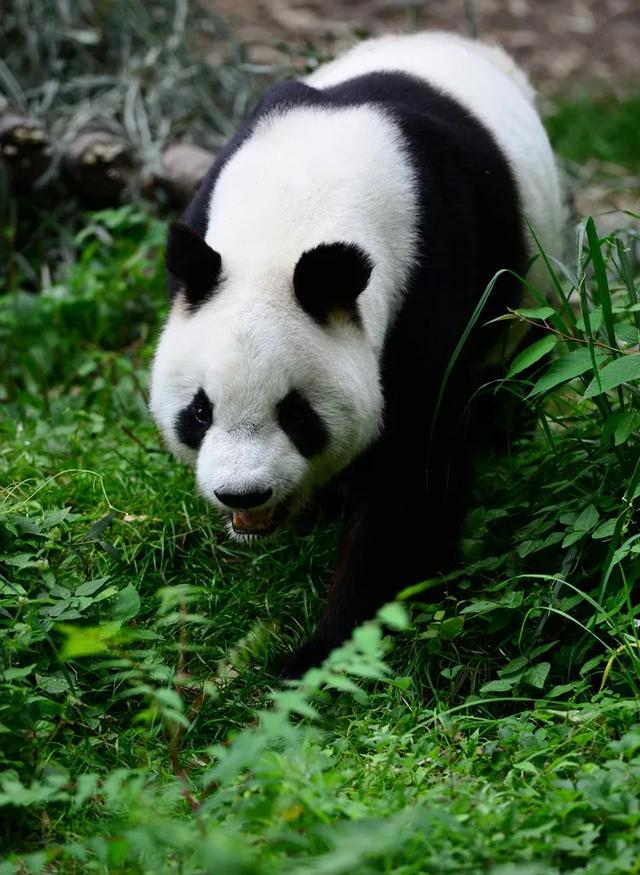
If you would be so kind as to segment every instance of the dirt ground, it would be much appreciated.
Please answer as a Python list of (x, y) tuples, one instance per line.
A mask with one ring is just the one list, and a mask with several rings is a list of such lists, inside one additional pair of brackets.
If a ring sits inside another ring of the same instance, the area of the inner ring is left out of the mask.
[(316, 0), (203, 0), (203, 4), (223, 15), (246, 46), (249, 58), (256, 63), (288, 63), (297, 56), (300, 64), (310, 45), (326, 53), (334, 53), (351, 44), (359, 36), (426, 28), (452, 29), (465, 34), (475, 30), (481, 38), (500, 42), (528, 70), (534, 83), (543, 94), (570, 93), (583, 87), (606, 86), (617, 91), (640, 85), (640, 0), (421, 0), (356, 0), (320, 2)]
[[(261, 64), (303, 68), (312, 53), (332, 56), (364, 36), (421, 29), (449, 29), (465, 34), (476, 33), (480, 38), (502, 44), (528, 72), (539, 96), (539, 104), (544, 108), (546, 98), (561, 95), (566, 98), (586, 90), (622, 93), (640, 88), (640, 0), (354, 0), (321, 2), (317, 0), (200, 0), (201, 4), (224, 16), (244, 46), (250, 61)], [(638, 212), (638, 180), (622, 168), (591, 161), (582, 167), (563, 167), (571, 212), (576, 216), (591, 214), (598, 217), (603, 234), (630, 223), (627, 211)]]

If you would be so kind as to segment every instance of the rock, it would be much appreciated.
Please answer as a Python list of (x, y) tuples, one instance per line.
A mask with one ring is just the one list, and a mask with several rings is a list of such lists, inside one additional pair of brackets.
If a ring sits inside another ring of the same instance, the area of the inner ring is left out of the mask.
[(156, 183), (177, 203), (185, 203), (190, 199), (216, 158), (214, 153), (195, 145), (184, 143), (170, 145), (162, 155), (160, 169), (156, 175)]

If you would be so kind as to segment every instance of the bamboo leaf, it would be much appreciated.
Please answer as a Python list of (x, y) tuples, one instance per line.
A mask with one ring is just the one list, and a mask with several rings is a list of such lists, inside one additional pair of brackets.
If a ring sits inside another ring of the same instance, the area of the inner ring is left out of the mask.
[[(592, 369), (592, 358), (589, 348), (579, 348), (571, 351), (568, 355), (554, 361), (546, 372), (538, 379), (527, 397), (531, 398), (579, 376)], [(602, 353), (596, 353), (596, 362), (601, 362), (607, 357)]]
[(520, 353), (514, 360), (511, 365), (507, 374), (508, 379), (520, 373), (541, 359), (555, 347), (556, 343), (556, 339), (554, 335), (549, 334), (535, 342)]
[(595, 377), (588, 386), (583, 396), (586, 399), (594, 397), (604, 392), (612, 390), (620, 386), (624, 383), (640, 380), (640, 354), (624, 355), (605, 365), (599, 372), (599, 380)]
[(591, 261), (593, 266), (596, 279), (598, 294), (597, 303), (601, 306), (609, 344), (613, 347), (617, 346), (612, 310), (610, 290), (600, 243), (593, 218), (588, 217), (585, 228), (590, 250)]
[(537, 308), (521, 308), (514, 310), (515, 314), (527, 319), (536, 319), (545, 320), (554, 315), (556, 311), (551, 307), (541, 307)]

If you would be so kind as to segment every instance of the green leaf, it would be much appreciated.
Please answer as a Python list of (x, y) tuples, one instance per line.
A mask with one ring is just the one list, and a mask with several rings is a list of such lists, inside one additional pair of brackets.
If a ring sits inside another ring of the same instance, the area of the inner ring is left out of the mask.
[(611, 295), (601, 244), (593, 218), (589, 217), (586, 222), (585, 229), (589, 244), (590, 256), (596, 279), (597, 289), (597, 298), (594, 294), (595, 303), (602, 307), (604, 321), (609, 344), (613, 347), (617, 346), (612, 311)]
[(536, 659), (536, 658), (552, 648), (557, 647), (558, 641), (553, 639), (552, 641), (548, 641), (536, 647), (530, 651), (529, 655), (529, 659), (532, 660)]
[(78, 776), (76, 780), (76, 789), (75, 796), (73, 800), (73, 807), (80, 807), (87, 799), (95, 793), (98, 786), (99, 779), (98, 775), (83, 773)]
[(72, 593), (68, 588), (61, 586), (54, 581), (46, 584), (49, 586), (51, 595), (57, 599), (61, 599), (70, 600)]
[(574, 522), (573, 527), (574, 530), (583, 532), (592, 530), (598, 522), (600, 517), (600, 514), (593, 504), (591, 504), (583, 510)]
[(448, 667), (441, 670), (440, 675), (447, 679), (454, 679), (465, 667), (459, 664), (452, 667)]
[(158, 701), (169, 708), (178, 712), (182, 712), (184, 710), (182, 698), (180, 696), (174, 689), (168, 688), (162, 688), (154, 690), (154, 698)]
[(141, 602), (139, 594), (137, 590), (132, 584), (128, 584), (125, 588), (120, 591), (116, 600), (113, 613), (114, 618), (125, 621), (129, 620), (136, 616), (139, 611), (141, 606)]
[(60, 624), (59, 628), (67, 637), (61, 652), (62, 659), (70, 659), (82, 656), (87, 656), (108, 651), (110, 645), (116, 638), (120, 630), (120, 622), (104, 623), (98, 627), (79, 627)]
[(34, 662), (33, 664), (23, 667), (15, 667), (6, 669), (3, 674), (4, 679), (8, 681), (23, 678), (27, 676), (32, 672), (36, 665)]
[(69, 689), (69, 684), (66, 679), (60, 672), (53, 675), (46, 675), (46, 676), (36, 673), (36, 681), (39, 688), (51, 694), (59, 694), (66, 693)]
[(98, 592), (92, 599), (93, 603), (97, 603), (106, 599), (110, 598), (118, 592), (116, 585), (110, 585)]
[(518, 657), (513, 660), (503, 669), (499, 671), (499, 675), (502, 679), (506, 676), (513, 675), (517, 673), (521, 673), (522, 669), (525, 668), (529, 661), (527, 657)]
[(640, 414), (636, 411), (629, 411), (609, 416), (606, 423), (602, 434), (605, 441), (609, 439), (613, 436), (615, 446), (620, 446), (624, 444), (632, 434), (640, 429)]
[(580, 675), (586, 675), (594, 669), (600, 666), (607, 656), (604, 654), (599, 654), (586, 662), (580, 669)]
[(114, 512), (110, 512), (94, 523), (90, 527), (83, 536), (86, 540), (98, 539), (113, 523), (115, 516)]
[(522, 591), (511, 590), (504, 593), (499, 600), (499, 605), (511, 609), (519, 608), (522, 603), (524, 597)]
[(501, 606), (497, 603), (484, 600), (477, 600), (463, 608), (460, 612), (462, 614), (481, 614), (496, 610)]
[[(572, 351), (567, 355), (555, 360), (548, 369), (536, 382), (527, 397), (533, 397), (554, 388), (559, 385), (584, 374), (592, 369), (592, 361), (589, 349), (585, 348), (579, 348)], [(602, 352), (595, 352), (596, 361), (600, 362), (608, 357)]]
[(563, 684), (555, 686), (546, 693), (547, 698), (555, 698), (570, 692), (574, 694), (576, 686), (575, 684)]
[(583, 530), (577, 531), (572, 531), (566, 535), (562, 542), (562, 548), (565, 549), (571, 546), (587, 536), (587, 532)]
[(440, 636), (445, 640), (451, 640), (457, 636), (463, 631), (464, 625), (464, 618), (460, 616), (456, 616), (445, 619), (442, 623), (440, 629)]
[(409, 624), (409, 619), (407, 611), (405, 607), (397, 602), (392, 602), (383, 606), (378, 612), (378, 618), (386, 625), (395, 630), (406, 630)]
[(37, 567), (36, 554), (24, 553), (12, 555), (6, 555), (0, 556), (0, 560), (4, 561), (8, 565), (20, 569)]
[[(602, 307), (597, 307), (589, 312), (588, 317), (590, 330), (592, 335), (598, 332), (601, 325), (603, 313)], [(578, 329), (586, 334), (588, 333), (584, 318), (580, 317), (575, 324)]]
[(610, 362), (599, 370), (599, 380), (594, 377), (582, 396), (586, 399), (594, 397), (606, 391), (610, 391), (627, 382), (633, 382), (640, 379), (640, 354), (625, 355)]
[(591, 537), (596, 540), (609, 538), (613, 535), (617, 520), (615, 517), (604, 521), (593, 531)]
[(535, 342), (524, 350), (515, 358), (510, 367), (506, 378), (508, 379), (520, 373), (541, 359), (555, 347), (556, 343), (556, 339), (554, 335), (549, 334)]
[(54, 509), (45, 515), (40, 524), (43, 529), (48, 529), (52, 528), (70, 516), (70, 508), (68, 507)]
[(545, 307), (533, 308), (521, 308), (514, 310), (514, 313), (528, 319), (540, 319), (544, 320), (555, 314), (556, 312), (553, 308), (546, 306)]
[(616, 336), (619, 346), (627, 351), (632, 351), (637, 348), (640, 343), (640, 331), (636, 326), (625, 323), (619, 322), (616, 325)]
[(541, 549), (543, 545), (543, 541), (540, 539), (530, 539), (523, 542), (517, 546), (516, 551), (517, 554), (521, 559)]
[(103, 539), (99, 539), (98, 543), (102, 549), (110, 555), (113, 559), (117, 561), (121, 561), (122, 557), (118, 550), (109, 542)]
[(82, 584), (76, 589), (75, 594), (77, 596), (88, 596), (92, 595), (108, 581), (109, 577), (101, 577), (86, 582)]
[(534, 775), (538, 775), (539, 771), (534, 764), (527, 760), (523, 760), (513, 764), (513, 768), (524, 773)]
[(368, 656), (375, 657), (379, 654), (382, 635), (380, 628), (374, 623), (368, 623), (355, 629), (353, 635), (353, 641), (363, 653)]
[(510, 691), (514, 685), (517, 679), (501, 679), (488, 682), (481, 687), (480, 692), (482, 694), (493, 692), (503, 692)]
[(530, 668), (524, 675), (523, 679), (538, 689), (542, 689), (545, 683), (551, 667), (549, 662), (542, 662)]

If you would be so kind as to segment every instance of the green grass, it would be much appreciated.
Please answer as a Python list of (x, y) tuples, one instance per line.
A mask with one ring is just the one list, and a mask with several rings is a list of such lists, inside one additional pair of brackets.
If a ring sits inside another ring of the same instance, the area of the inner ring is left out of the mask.
[(163, 451), (146, 411), (145, 385), (154, 340), (166, 308), (162, 271), (163, 222), (134, 207), (88, 216), (79, 235), (66, 237), (65, 257), (49, 269), (15, 260), (0, 308), (0, 872), (325, 874), (490, 872), (494, 875), (640, 872), (640, 652), (637, 629), (637, 497), (640, 493), (638, 306), (639, 247), (633, 230), (601, 240), (592, 221), (579, 227), (577, 257), (556, 271), (559, 288), (581, 300), (582, 312), (561, 307), (511, 315), (537, 323), (555, 348), (551, 367), (533, 345), (500, 388), (531, 408), (538, 425), (514, 440), (507, 454), (483, 462), (465, 529), (462, 565), (449, 578), (387, 608), (300, 686), (281, 689), (275, 679), (282, 655), (310, 631), (321, 606), (335, 551), (336, 529), (324, 525), (250, 551), (230, 544), (209, 509), (193, 492), (193, 476)]
[(608, 93), (597, 96), (586, 93), (577, 99), (569, 100), (558, 99), (546, 120), (548, 130), (558, 154), (575, 162), (583, 162), (593, 159), (621, 165), (634, 170), (640, 169), (640, 93), (636, 92), (621, 98)]

